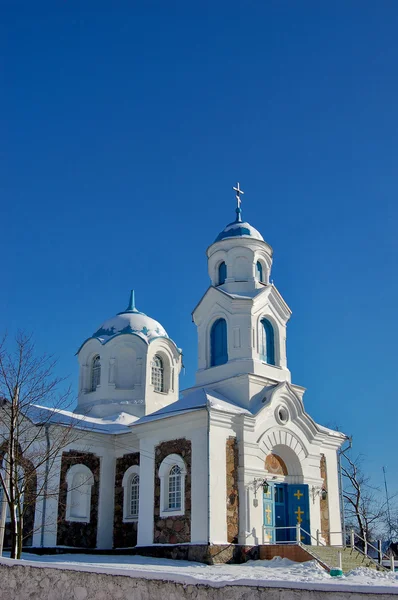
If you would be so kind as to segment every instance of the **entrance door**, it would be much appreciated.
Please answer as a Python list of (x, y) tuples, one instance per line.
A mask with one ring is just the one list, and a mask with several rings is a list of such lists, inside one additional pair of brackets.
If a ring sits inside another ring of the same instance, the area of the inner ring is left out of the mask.
[(273, 484), (269, 484), (268, 488), (267, 493), (263, 493), (263, 505), (264, 513), (263, 517), (264, 529), (265, 536), (267, 536), (270, 543), (275, 543), (275, 532), (274, 528), (275, 522), (274, 499), (274, 488)]
[(287, 494), (288, 488), (287, 484), (282, 483), (278, 484), (275, 484), (274, 491), (275, 515), (275, 533), (276, 541), (279, 542), (289, 541), (289, 529), (279, 529), (279, 528), (288, 526), (287, 501)]
[[(301, 541), (306, 544), (311, 544), (311, 539), (309, 535), (310, 531), (309, 502), (309, 490), (308, 485), (302, 484), (294, 484), (289, 485), (288, 504), (288, 515), (289, 525), (295, 525), (299, 523), (302, 529), (301, 537)], [(296, 534), (295, 530), (291, 530), (291, 540), (295, 539)]]

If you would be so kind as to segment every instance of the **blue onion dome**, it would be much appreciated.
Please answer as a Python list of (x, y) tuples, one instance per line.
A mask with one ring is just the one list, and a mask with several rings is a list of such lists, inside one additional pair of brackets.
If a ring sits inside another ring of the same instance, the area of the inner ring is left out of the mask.
[(132, 289), (129, 304), (125, 311), (119, 313), (115, 316), (105, 321), (97, 331), (93, 333), (92, 337), (98, 339), (101, 343), (105, 343), (117, 335), (128, 334), (133, 334), (138, 336), (148, 343), (154, 339), (160, 337), (169, 338), (168, 334), (160, 323), (136, 309), (135, 304), (134, 292)]
[(215, 243), (225, 239), (233, 237), (247, 237), (258, 240), (265, 241), (259, 231), (252, 226), (247, 222), (236, 221), (227, 225), (223, 231), (219, 234), (215, 240)]
[(222, 232), (216, 238), (214, 243), (218, 242), (222, 240), (234, 237), (246, 237), (262, 241), (264, 241), (263, 237), (258, 230), (253, 227), (247, 222), (242, 222), (241, 209), (239, 206), (236, 210), (236, 220), (226, 226)]

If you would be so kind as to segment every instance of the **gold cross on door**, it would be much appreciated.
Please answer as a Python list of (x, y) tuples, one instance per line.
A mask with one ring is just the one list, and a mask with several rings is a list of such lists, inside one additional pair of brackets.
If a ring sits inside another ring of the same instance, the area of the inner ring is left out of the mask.
[(298, 508), (295, 512), (295, 513), (297, 516), (297, 523), (301, 524), (302, 520), (302, 515), (304, 515), (304, 511), (299, 507)]

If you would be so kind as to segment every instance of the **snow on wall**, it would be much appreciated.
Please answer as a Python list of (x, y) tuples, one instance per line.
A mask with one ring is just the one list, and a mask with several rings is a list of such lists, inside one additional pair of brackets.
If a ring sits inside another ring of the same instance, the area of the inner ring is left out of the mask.
[(15, 600), (119, 600), (183, 600), (187, 599), (206, 600), (242, 600), (249, 598), (253, 600), (289, 600), (293, 597), (297, 600), (346, 600), (348, 596), (352, 600), (379, 600), (396, 597), (397, 588), (370, 588), (366, 586), (353, 586), (326, 584), (322, 590), (322, 584), (309, 582), (241, 580), (235, 583), (223, 581), (195, 581), (193, 577), (144, 572), (128, 575), (126, 571), (93, 566), (70, 565), (67, 569), (60, 565), (49, 567), (47, 562), (28, 562), (18, 564), (8, 559), (1, 559), (0, 570), (1, 589), (0, 598), (11, 598)]

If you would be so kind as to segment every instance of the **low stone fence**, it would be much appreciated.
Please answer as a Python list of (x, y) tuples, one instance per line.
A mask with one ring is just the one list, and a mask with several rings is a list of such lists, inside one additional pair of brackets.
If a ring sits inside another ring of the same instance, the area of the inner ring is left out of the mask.
[(153, 600), (226, 600), (300, 600), (362, 600), (398, 600), (397, 594), (390, 592), (377, 593), (367, 588), (360, 592), (347, 586), (322, 591), (322, 584), (296, 584), (301, 587), (306, 585), (312, 589), (300, 589), (287, 582), (278, 587), (263, 587), (244, 585), (226, 585), (219, 583), (217, 587), (200, 584), (193, 585), (155, 579), (144, 579), (122, 574), (115, 569), (113, 574), (104, 574), (99, 567), (93, 567), (93, 572), (74, 566), (70, 568), (29, 566), (2, 559), (0, 566), (0, 600)]

